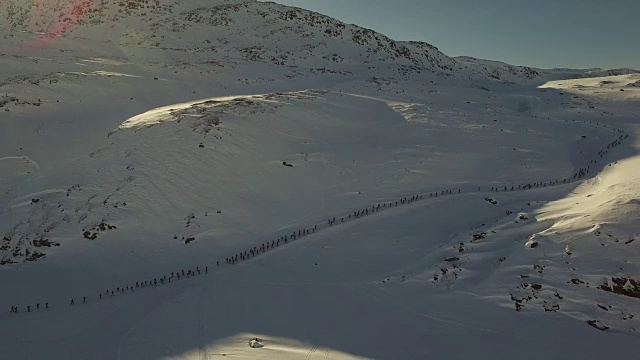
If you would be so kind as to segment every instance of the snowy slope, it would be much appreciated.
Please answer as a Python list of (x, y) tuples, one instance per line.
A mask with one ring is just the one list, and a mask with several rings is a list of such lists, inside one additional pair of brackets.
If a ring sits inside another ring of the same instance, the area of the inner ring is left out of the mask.
[(304, 10), (255, 1), (39, 2), (9, 0), (1, 3), (0, 86), (0, 282), (4, 285), (0, 305), (0, 359), (205, 359), (231, 355), (240, 358), (377, 358), (384, 359), (465, 358), (488, 352), (496, 358), (629, 358), (637, 339), (639, 309), (638, 141), (639, 79), (635, 71), (541, 70), (470, 58), (449, 58), (428, 44), (397, 42), (370, 31)]

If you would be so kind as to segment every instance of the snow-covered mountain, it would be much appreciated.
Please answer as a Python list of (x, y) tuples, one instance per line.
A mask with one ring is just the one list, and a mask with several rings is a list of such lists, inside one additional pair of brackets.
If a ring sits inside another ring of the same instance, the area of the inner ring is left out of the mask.
[(257, 1), (170, 0), (5, 0), (0, 3), (0, 279), (0, 359), (207, 359), (219, 356), (273, 359), (323, 358), (446, 359), (492, 354), (492, 358), (629, 358), (637, 341), (640, 290), (639, 157), (640, 75), (633, 70), (538, 69), (467, 57), (449, 57), (427, 43), (394, 41), (384, 35), (305, 10)]
[[(1, 25), (8, 29), (33, 32), (51, 37), (61, 36), (86, 39), (89, 47), (100, 48), (109, 43), (161, 50), (173, 50), (176, 60), (183, 59), (188, 62), (200, 61), (252, 61), (265, 62), (291, 68), (309, 68), (338, 73), (350, 73), (365, 63), (372, 69), (377, 66), (390, 65), (401, 67), (410, 72), (429, 70), (467, 78), (488, 78), (505, 82), (519, 82), (563, 77), (567, 78), (604, 76), (605, 71), (584, 70), (551, 71), (463, 57), (450, 58), (428, 43), (395, 41), (377, 32), (354, 25), (347, 24), (321, 14), (302, 9), (252, 0), (181, 1), (169, 0), (96, 1), (88, 0), (35, 2), (24, 0), (8, 0), (0, 4), (0, 13), (5, 14)], [(634, 70), (606, 70), (611, 75), (621, 75)], [(158, 52), (150, 52), (151, 62)]]
[(289, 67), (323, 67), (336, 68), (365, 63), (395, 63), (399, 65), (424, 67), (448, 70), (455, 62), (428, 44), (397, 42), (370, 30), (347, 24), (317, 13), (272, 3), (264, 3), (256, 1), (102, 1), (96, 4), (91, 1), (54, 1), (45, 3), (37, 7), (28, 7), (28, 1), (16, 1), (5, 2), (7, 27), (12, 29), (25, 30), (54, 35), (63, 34), (105, 40), (105, 33), (110, 34), (109, 39), (120, 44), (141, 46), (147, 48), (168, 49), (189, 53), (184, 56), (193, 60), (193, 53), (200, 53), (198, 57), (266, 62)]

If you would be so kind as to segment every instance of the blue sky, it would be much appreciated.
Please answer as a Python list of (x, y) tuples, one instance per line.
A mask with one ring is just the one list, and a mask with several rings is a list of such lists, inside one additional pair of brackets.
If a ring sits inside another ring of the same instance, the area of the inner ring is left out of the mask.
[(419, 40), (431, 43), (449, 56), (465, 55), (508, 62), (514, 64), (541, 67), (569, 67), (576, 68), (599, 67), (607, 68), (628, 67), (640, 69), (640, 0), (405, 0), (275, 0), (275, 2), (316, 11), (346, 22), (373, 29), (397, 40)]

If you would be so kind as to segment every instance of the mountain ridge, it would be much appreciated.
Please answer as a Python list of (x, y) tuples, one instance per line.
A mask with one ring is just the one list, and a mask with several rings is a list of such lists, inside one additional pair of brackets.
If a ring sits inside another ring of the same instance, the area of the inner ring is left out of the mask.
[(94, 46), (101, 41), (123, 46), (187, 53), (191, 56), (195, 53), (210, 60), (230, 62), (265, 62), (289, 68), (323, 68), (336, 72), (349, 72), (351, 67), (360, 65), (413, 67), (455, 77), (515, 83), (574, 77), (587, 77), (636, 72), (632, 70), (568, 71), (539, 69), (468, 57), (449, 57), (432, 44), (418, 41), (397, 41), (373, 30), (346, 23), (316, 12), (275, 3), (250, 0), (185, 1), (161, 0), (98, 1), (82, 0), (71, 2), (56, 0), (30, 6), (26, 0), (8, 0), (0, 5), (0, 12), (6, 13), (0, 25), (14, 31), (30, 31), (42, 37), (85, 37), (94, 43), (87, 46)]

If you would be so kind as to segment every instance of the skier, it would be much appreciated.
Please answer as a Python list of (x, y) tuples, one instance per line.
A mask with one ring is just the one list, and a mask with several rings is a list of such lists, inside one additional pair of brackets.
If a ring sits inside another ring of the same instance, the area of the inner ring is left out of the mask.
[(83, 303), (86, 303), (86, 297), (83, 297)]
[(74, 299), (71, 299), (70, 305), (75, 305)]

